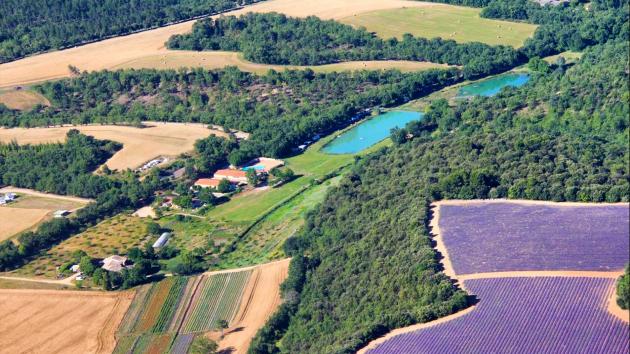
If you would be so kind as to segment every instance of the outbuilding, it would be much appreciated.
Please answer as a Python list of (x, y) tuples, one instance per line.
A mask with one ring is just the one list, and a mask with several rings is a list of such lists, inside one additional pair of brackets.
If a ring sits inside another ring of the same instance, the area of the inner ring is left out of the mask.
[(163, 247), (168, 241), (171, 236), (171, 233), (166, 232), (164, 233), (163, 233), (153, 245), (152, 247), (157, 249)]

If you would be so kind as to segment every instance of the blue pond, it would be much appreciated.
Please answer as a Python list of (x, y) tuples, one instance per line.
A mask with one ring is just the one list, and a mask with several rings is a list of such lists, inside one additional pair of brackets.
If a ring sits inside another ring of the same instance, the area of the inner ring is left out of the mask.
[(501, 89), (505, 87), (520, 87), (529, 81), (529, 75), (524, 73), (517, 74), (508, 74), (499, 76), (464, 86), (459, 91), (457, 97), (462, 98), (476, 96), (487, 96), (485, 97), (493, 96), (500, 92)]
[(409, 122), (421, 119), (423, 114), (419, 112), (403, 111), (392, 111), (377, 116), (361, 123), (337, 137), (323, 147), (322, 151), (331, 154), (349, 154), (359, 152), (389, 137), (391, 129), (395, 127), (403, 128)]

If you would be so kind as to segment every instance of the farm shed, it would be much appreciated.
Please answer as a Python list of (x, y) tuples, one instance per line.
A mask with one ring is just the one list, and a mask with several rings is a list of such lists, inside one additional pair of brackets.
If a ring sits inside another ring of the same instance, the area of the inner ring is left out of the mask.
[(160, 248), (164, 246), (168, 241), (172, 233), (164, 232), (153, 245), (152, 247), (155, 248)]
[(67, 210), (58, 210), (53, 213), (54, 218), (62, 218), (70, 214), (71, 213)]

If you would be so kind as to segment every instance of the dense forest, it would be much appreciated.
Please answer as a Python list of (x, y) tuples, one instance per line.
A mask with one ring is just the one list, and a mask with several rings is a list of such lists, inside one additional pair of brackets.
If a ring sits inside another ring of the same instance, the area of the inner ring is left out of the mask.
[(506, 46), (490, 46), (479, 42), (459, 44), (452, 40), (416, 38), (406, 34), (401, 41), (395, 39), (383, 40), (364, 29), (359, 29), (331, 20), (325, 21), (313, 16), (306, 18), (292, 18), (278, 13), (260, 14), (250, 13), (239, 17), (229, 16), (198, 21), (193, 27), (192, 33), (172, 36), (166, 44), (172, 49), (241, 51), (246, 59), (256, 62), (270, 64), (315, 65), (356, 60), (400, 60), (425, 61), (464, 66), (464, 74), (466, 78), (473, 78), (505, 71), (523, 62), (525, 58), (513, 48)]
[(138, 124), (142, 121), (198, 122), (218, 125), (251, 133), (251, 137), (237, 145), (230, 145), (230, 163), (239, 164), (262, 155), (281, 157), (290, 154), (292, 149), (317, 134), (327, 133), (348, 125), (352, 116), (366, 107), (398, 105), (462, 80), (460, 71), (456, 69), (426, 71), (414, 73), (403, 73), (396, 71), (366, 71), (318, 74), (310, 70), (275, 72), (262, 76), (241, 72), (234, 67), (219, 71), (209, 71), (202, 69), (172, 71), (143, 70), (107, 71), (85, 74), (76, 78), (44, 83), (36, 88), (52, 102), (53, 107), (38, 107), (29, 112), (12, 111), (0, 104), (0, 125), (9, 127), (18, 126), (27, 127), (57, 125), (67, 123), (77, 124), (96, 123), (125, 123)]
[(630, 308), (630, 265), (626, 265), (625, 271), (623, 275), (618, 279), (616, 290), (617, 298), (617, 303), (621, 308), (626, 310)]
[(173, 22), (204, 15), (213, 14), (254, 2), (253, 0), (145, 0), (141, 1), (123, 0), (84, 0), (80, 1), (60, 0), (2, 0), (0, 4), (0, 63), (16, 59), (37, 52), (77, 45), (87, 41), (96, 40), (111, 36), (126, 34), (130, 32), (164, 25)]
[(531, 83), (519, 89), (511, 89), (491, 98), (479, 98), (450, 107), (445, 101), (433, 101), (422, 123), (412, 123), (406, 129), (414, 138), (400, 140), (394, 147), (369, 155), (355, 164), (352, 171), (315, 211), (308, 216), (304, 230), (286, 242), (285, 249), (300, 264), (292, 265), (293, 281), (283, 295), (289, 299), (256, 338), (249, 351), (253, 353), (348, 353), (356, 351), (370, 340), (394, 328), (430, 320), (466, 306), (466, 299), (443, 275), (432, 247), (427, 226), (431, 215), (430, 202), (443, 198), (481, 198), (496, 197), (602, 202), (629, 201), (629, 172), (628, 45), (627, 40), (589, 49), (578, 64), (570, 68), (560, 65), (551, 72), (535, 74)]
[(539, 25), (533, 37), (525, 41), (522, 51), (529, 56), (544, 56), (567, 50), (580, 51), (589, 46), (605, 43), (611, 39), (623, 37), (627, 39), (628, 33), (629, 10), (627, 1), (595, 1), (588, 7), (578, 2), (569, 2), (554, 6), (542, 6), (533, 1), (525, 0), (494, 0), (480, 12), (483, 17), (530, 22)]
[(47, 144), (35, 146), (26, 145), (20, 146), (13, 143), (0, 145), (0, 185), (5, 184), (48, 192), (77, 195), (96, 199), (96, 201), (77, 211), (74, 217), (55, 219), (43, 223), (34, 231), (23, 232), (17, 237), (18, 245), (10, 239), (0, 242), (0, 271), (11, 269), (19, 266), (40, 252), (65, 239), (124, 209), (144, 204), (153, 196), (153, 192), (160, 186), (159, 176), (155, 173), (148, 176), (143, 182), (139, 182), (132, 173), (115, 179), (91, 173), (121, 146), (117, 143), (96, 140), (81, 134), (75, 130), (70, 130), (67, 136), (67, 142), (60, 144)]
[(121, 147), (119, 143), (95, 140), (91, 137), (80, 134), (77, 130), (71, 130), (67, 135), (67, 139), (65, 143), (20, 146), (15, 143), (4, 144), (0, 143), (0, 185), (10, 185), (58, 194), (68, 194), (86, 197), (94, 197), (106, 190), (110, 187), (91, 172), (113, 155)]

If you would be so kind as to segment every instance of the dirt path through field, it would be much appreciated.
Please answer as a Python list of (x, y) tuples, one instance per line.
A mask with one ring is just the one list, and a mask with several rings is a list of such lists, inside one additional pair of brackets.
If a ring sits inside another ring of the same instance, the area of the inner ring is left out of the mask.
[(63, 279), (55, 280), (35, 278), (18, 277), (8, 276), (0, 276), (0, 279), (12, 280), (30, 282), (44, 283), (48, 284), (63, 285), (73, 285), (72, 281), (79, 275), (74, 273), (74, 275), (67, 277)]
[(256, 267), (249, 280), (244, 292), (241, 304), (237, 313), (229, 328), (225, 333), (225, 337), (219, 341), (220, 350), (233, 350), (229, 353), (238, 354), (246, 353), (250, 343), (256, 333), (276, 310), (281, 303), (280, 284), (287, 278), (290, 259), (269, 263)]
[[(92, 199), (61, 195), (53, 194), (46, 193), (24, 188), (20, 188), (11, 186), (8, 186), (0, 189), (0, 193), (8, 193), (25, 194), (44, 198), (64, 200), (78, 203), (87, 204), (94, 201)], [(0, 141), (2, 141), (2, 134), (0, 129)]]
[(100, 292), (59, 291), (39, 290), (0, 290), (0, 334), (0, 346), (2, 352), (11, 353), (111, 353), (115, 345), (115, 332), (133, 297), (133, 292), (110, 293)]
[[(92, 71), (113, 68), (121, 64), (147, 57), (169, 53), (164, 44), (172, 35), (186, 33), (190, 31), (195, 20), (193, 20), (152, 30), (105, 40), (68, 49), (41, 54), (0, 65), (0, 87), (10, 87), (66, 77), (71, 74), (67, 66), (72, 65), (82, 70)], [(416, 7), (435, 6), (435, 4), (414, 1), (394, 0), (271, 0), (252, 5), (235, 11), (229, 12), (223, 15), (237, 15), (249, 12), (277, 12), (300, 17), (315, 15), (325, 19), (337, 19), (375, 10), (408, 7)]]

